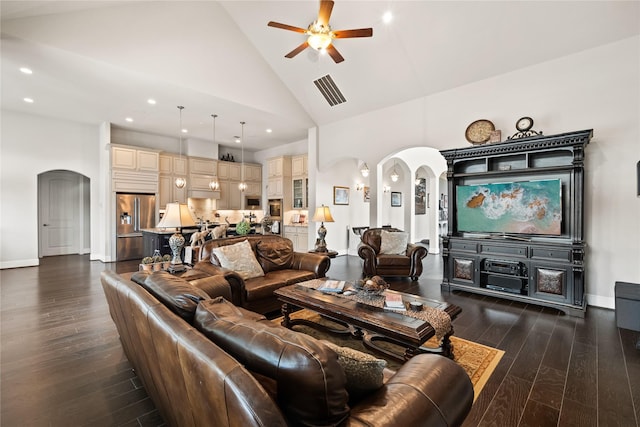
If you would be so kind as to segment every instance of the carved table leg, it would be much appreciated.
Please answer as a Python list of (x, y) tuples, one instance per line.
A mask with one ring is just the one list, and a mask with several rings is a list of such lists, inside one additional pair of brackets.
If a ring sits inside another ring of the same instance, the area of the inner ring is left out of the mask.
[(291, 306), (287, 303), (283, 303), (281, 308), (281, 312), (283, 316), (283, 320), (281, 323), (281, 325), (289, 329), (291, 329), (291, 321), (290, 316), (289, 316), (292, 311)]

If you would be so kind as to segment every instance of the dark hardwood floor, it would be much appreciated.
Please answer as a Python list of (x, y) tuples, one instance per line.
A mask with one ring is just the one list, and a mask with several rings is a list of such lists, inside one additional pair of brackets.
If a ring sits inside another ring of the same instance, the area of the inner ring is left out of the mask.
[[(122, 272), (136, 270), (136, 262), (106, 264), (88, 260), (88, 256), (62, 256), (42, 259), (39, 267), (1, 270), (0, 277), (1, 317), (1, 402), (0, 425), (5, 426), (157, 426), (164, 424), (124, 355), (99, 282), (99, 273), (106, 269)], [(454, 303), (462, 307), (464, 312), (454, 321), (455, 335), (505, 350), (505, 355), (477, 400), (465, 424), (471, 426), (638, 426), (640, 417), (640, 353), (634, 346), (638, 333), (616, 328), (614, 311), (589, 307), (585, 319), (568, 317), (555, 310), (462, 292), (441, 291), (441, 256), (428, 255), (425, 271), (417, 284), (406, 280), (390, 280), (392, 288)], [(360, 276), (360, 258), (341, 256), (331, 261), (330, 277), (354, 279)]]

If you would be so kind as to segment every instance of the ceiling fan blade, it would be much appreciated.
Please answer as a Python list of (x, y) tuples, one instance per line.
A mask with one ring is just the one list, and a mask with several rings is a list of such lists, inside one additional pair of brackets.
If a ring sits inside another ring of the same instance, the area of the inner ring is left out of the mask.
[(286, 55), (284, 56), (287, 58), (292, 58), (294, 57), (305, 49), (309, 46), (307, 40)]
[(345, 60), (342, 56), (333, 45), (334, 44), (330, 44), (326, 49), (327, 53), (331, 56), (335, 63), (339, 63)]
[(267, 25), (271, 27), (273, 27), (283, 29), (300, 33), (306, 33), (307, 30), (297, 27), (272, 21), (269, 21)]
[(334, 2), (335, 1), (329, 0), (321, 0), (320, 5), (317, 22), (325, 26), (328, 26)]
[(364, 28), (362, 29), (342, 30), (338, 30), (333, 32), (335, 38), (346, 38), (367, 37), (371, 37), (373, 34), (373, 28)]

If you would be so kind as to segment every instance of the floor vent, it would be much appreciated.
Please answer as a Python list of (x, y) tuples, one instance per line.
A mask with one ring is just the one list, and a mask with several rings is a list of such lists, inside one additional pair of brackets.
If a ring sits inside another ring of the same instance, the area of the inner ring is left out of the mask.
[(334, 106), (346, 102), (345, 98), (329, 74), (314, 81), (314, 83), (319, 90), (330, 105), (330, 106)]

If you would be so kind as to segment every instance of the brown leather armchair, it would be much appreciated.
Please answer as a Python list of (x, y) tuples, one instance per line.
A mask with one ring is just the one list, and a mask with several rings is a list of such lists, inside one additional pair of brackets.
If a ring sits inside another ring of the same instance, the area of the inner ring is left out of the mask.
[(427, 248), (421, 245), (407, 244), (406, 251), (404, 254), (381, 254), (381, 233), (383, 230), (389, 232), (403, 232), (395, 228), (384, 228), (371, 228), (365, 231), (362, 235), (360, 244), (358, 248), (358, 255), (364, 260), (363, 267), (363, 277), (371, 277), (376, 275), (383, 276), (389, 276), (410, 277), (413, 281), (417, 281), (423, 270), (422, 261), (428, 254)]

